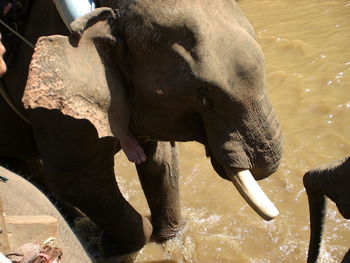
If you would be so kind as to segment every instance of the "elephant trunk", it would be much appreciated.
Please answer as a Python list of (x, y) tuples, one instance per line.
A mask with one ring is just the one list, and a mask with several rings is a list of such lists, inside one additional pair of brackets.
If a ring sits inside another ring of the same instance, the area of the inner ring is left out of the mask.
[(244, 134), (245, 142), (249, 147), (248, 148), (247, 155), (253, 160), (251, 171), (256, 180), (261, 180), (273, 174), (277, 169), (281, 160), (283, 140), (277, 116), (267, 96), (262, 96), (261, 101), (252, 104), (242, 120), (244, 129), (240, 132)]
[(312, 171), (305, 174), (303, 180), (304, 185), (308, 198), (309, 205), (310, 223), (310, 238), (308, 256), (307, 263), (316, 263), (319, 254), (322, 237), (324, 220), (326, 212), (326, 197), (322, 191), (322, 188), (319, 181), (319, 176)]
[[(204, 119), (204, 124), (206, 128), (209, 145), (207, 151), (211, 157), (211, 161), (214, 168), (218, 174), (232, 182), (242, 196), (258, 215), (259, 215), (265, 220), (270, 220), (276, 217), (279, 213), (277, 209), (261, 189), (256, 181), (266, 178), (276, 171), (281, 158), (282, 148), (282, 137), (276, 115), (271, 105), (265, 96), (261, 96), (258, 102), (252, 102), (249, 108), (243, 111), (243, 115), (241, 119), (233, 115), (225, 118), (226, 123), (216, 122), (214, 125)], [(233, 119), (234, 123), (228, 122)]]

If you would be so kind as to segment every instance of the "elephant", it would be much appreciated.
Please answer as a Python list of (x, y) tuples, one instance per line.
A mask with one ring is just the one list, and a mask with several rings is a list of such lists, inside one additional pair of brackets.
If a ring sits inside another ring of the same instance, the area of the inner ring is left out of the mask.
[(0, 198), (2, 205), (2, 211), (8, 216), (32, 216), (41, 215), (52, 216), (58, 220), (59, 224), (59, 228), (58, 235), (55, 239), (55, 245), (61, 249), (63, 253), (63, 261), (66, 262), (79, 263), (84, 262), (88, 263), (93, 261), (90, 256), (85, 250), (75, 235), (59, 212), (44, 194), (28, 181), (22, 177), (0, 166), (0, 175), (8, 180), (7, 182), (0, 181)]
[[(269, 220), (278, 215), (278, 211), (258, 186), (256, 180), (265, 179), (278, 169), (282, 153), (282, 135), (276, 114), (267, 94), (265, 78), (263, 53), (256, 40), (254, 30), (235, 1), (229, 0), (186, 1), (182, 0), (163, 1), (101, 0), (97, 2), (97, 9), (71, 23), (71, 33), (65, 26), (51, 1), (37, 0), (32, 3), (23, 35), (30, 43), (37, 43), (35, 52), (23, 42), (19, 43), (17, 52), (8, 68), (8, 72), (2, 79), (9, 98), (30, 123), (18, 117), (0, 97), (0, 121), (7, 124), (0, 126), (0, 156), (34, 160), (41, 158), (48, 186), (57, 199), (79, 209), (104, 230), (101, 240), (104, 253), (110, 255), (129, 253), (140, 250), (149, 240), (164, 241), (176, 235), (183, 225), (180, 209), (178, 180), (179, 174), (176, 142), (196, 141), (203, 144), (214, 169), (222, 178), (231, 181), (246, 200), (264, 219)], [(113, 134), (115, 114), (123, 114), (115, 108), (120, 95), (114, 88), (115, 84), (123, 86), (130, 109), (129, 129), (138, 139), (146, 155), (146, 161), (135, 166), (151, 212), (150, 218), (139, 214), (125, 199), (119, 189), (114, 172), (114, 156), (120, 149), (117, 138)], [(58, 49), (38, 59), (37, 52), (45, 52), (46, 47)], [(57, 63), (63, 71), (45, 71), (52, 63)], [(32, 74), (38, 69), (44, 70), (43, 76)], [(81, 81), (81, 69), (86, 79)]]
[[(350, 219), (350, 158), (346, 156), (346, 158), (328, 163), (306, 172), (303, 178), (303, 183), (305, 187), (308, 198), (310, 214), (310, 239), (307, 263), (317, 262), (318, 255), (320, 250), (320, 245), (322, 238), (323, 225), (326, 212), (326, 197), (332, 200), (336, 205), (341, 215), (346, 219)], [(342, 262), (346, 263), (350, 262), (350, 249), (344, 257)]]

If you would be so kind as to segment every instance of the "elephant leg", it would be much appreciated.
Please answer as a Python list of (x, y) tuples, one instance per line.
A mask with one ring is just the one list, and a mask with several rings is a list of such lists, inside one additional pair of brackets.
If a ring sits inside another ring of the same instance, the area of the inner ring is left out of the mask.
[(345, 255), (341, 263), (350, 263), (350, 248)]
[(83, 119), (79, 120), (63, 114), (57, 110), (33, 109), (31, 115), (34, 132), (47, 176), (50, 189), (57, 198), (79, 209), (93, 220), (99, 226), (103, 229), (113, 243), (113, 250), (109, 249), (103, 250), (110, 255), (130, 253), (141, 249), (148, 241), (152, 233), (152, 227), (148, 219), (140, 215), (123, 197), (118, 187), (114, 173), (114, 164), (115, 138), (111, 137), (98, 138), (96, 128), (88, 121)]
[(319, 254), (321, 241), (322, 237), (324, 220), (326, 212), (326, 200), (325, 196), (318, 192), (314, 192), (306, 187), (309, 205), (310, 223), (310, 234), (309, 249), (307, 261), (309, 263), (317, 262), (317, 259)]
[(320, 247), (320, 243), (322, 238), (323, 224), (326, 212), (326, 197), (332, 200), (336, 204), (339, 211), (343, 217), (349, 219), (350, 217), (350, 208), (349, 210), (350, 198), (349, 190), (350, 184), (349, 174), (350, 168), (350, 158), (348, 157), (341, 160), (337, 160), (323, 165), (315, 169), (309, 171), (303, 176), (303, 181), (306, 191), (308, 197), (310, 214), (310, 239), (308, 259), (307, 263), (316, 262)]
[(163, 241), (175, 236), (178, 231), (182, 228), (183, 224), (181, 216), (179, 201), (179, 188), (178, 155), (176, 146), (168, 142), (149, 142), (142, 145), (148, 160), (136, 166), (140, 181), (151, 211), (152, 223), (154, 230), (154, 238), (158, 241)]

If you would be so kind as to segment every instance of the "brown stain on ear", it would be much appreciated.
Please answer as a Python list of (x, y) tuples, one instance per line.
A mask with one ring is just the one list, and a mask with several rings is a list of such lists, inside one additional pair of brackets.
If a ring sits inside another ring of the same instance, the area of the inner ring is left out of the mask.
[[(84, 50), (96, 62), (88, 67), (84, 64), (92, 64), (87, 60), (82, 59), (79, 67), (79, 52), (69, 44), (68, 38), (63, 36), (51, 36), (49, 37), (41, 37), (37, 43), (30, 66), (28, 79), (22, 100), (26, 109), (44, 108), (49, 109), (59, 109), (62, 113), (77, 119), (87, 119), (94, 125), (98, 132), (99, 137), (112, 136), (110, 128), (107, 114), (110, 102), (110, 96), (108, 87), (104, 78), (104, 69), (96, 50), (93, 44), (84, 46)], [(75, 67), (85, 70), (76, 72), (71, 67)], [(67, 63), (67, 57), (71, 63)], [(80, 82), (74, 77), (80, 78)]]
[(42, 108), (59, 110), (63, 113), (77, 119), (87, 119), (93, 124), (98, 132), (98, 137), (113, 136), (114, 133), (111, 130), (110, 123), (113, 127), (113, 119), (110, 119), (108, 113), (112, 104), (111, 94), (115, 91), (110, 86), (107, 78), (108, 68), (100, 53), (106, 52), (110, 47), (114, 48), (117, 41), (111, 32), (116, 22), (117, 14), (110, 8), (99, 8), (78, 19), (71, 24), (72, 30), (72, 36), (68, 37), (59, 35), (48, 36), (39, 38), (37, 43), (35, 49), (29, 69), (29, 74), (26, 86), (22, 100), (26, 109)]

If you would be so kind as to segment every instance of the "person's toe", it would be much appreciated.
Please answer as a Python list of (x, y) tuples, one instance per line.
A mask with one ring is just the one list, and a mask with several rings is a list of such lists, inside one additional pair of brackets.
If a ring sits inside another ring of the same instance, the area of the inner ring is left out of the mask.
[(4, 7), (3, 11), (3, 15), (6, 16), (8, 15), (12, 8), (12, 3), (6, 3), (8, 4)]
[(136, 154), (134, 161), (136, 164), (140, 164), (141, 163), (140, 160), (139, 156), (137, 155)]
[(141, 162), (145, 162), (146, 160), (146, 155), (143, 153), (142, 152), (140, 159)]

